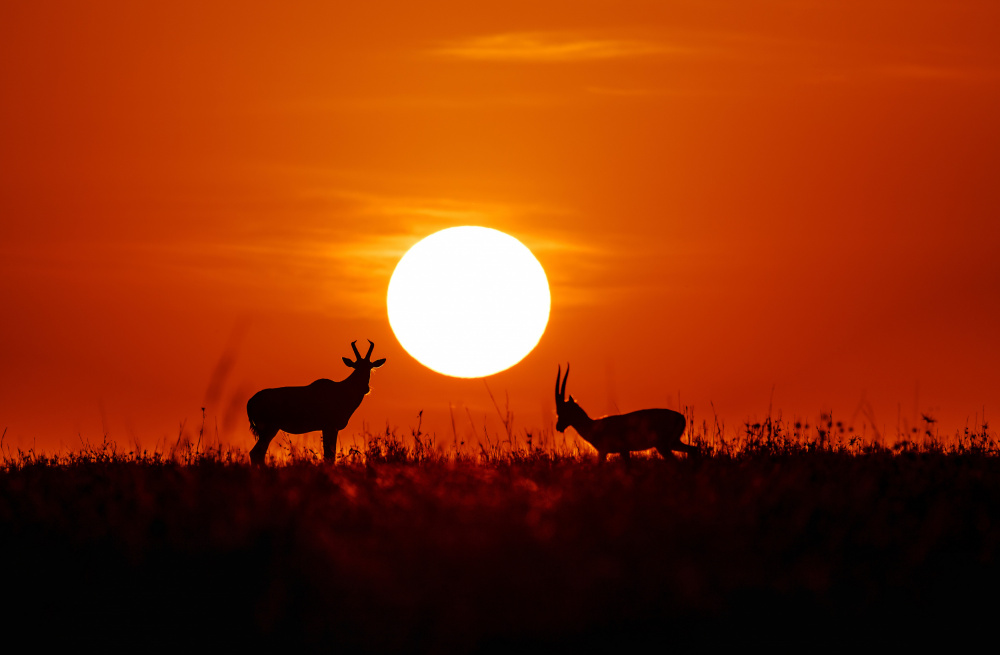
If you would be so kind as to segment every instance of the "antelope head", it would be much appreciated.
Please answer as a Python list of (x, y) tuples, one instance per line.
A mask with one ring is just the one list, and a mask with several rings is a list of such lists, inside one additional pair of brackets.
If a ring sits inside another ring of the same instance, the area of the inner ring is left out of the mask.
[(569, 364), (567, 364), (567, 371), (565, 377), (562, 377), (560, 388), (561, 365), (558, 370), (555, 391), (555, 395), (557, 415), (557, 422), (556, 429), (560, 432), (564, 432), (566, 428), (573, 426), (581, 418), (586, 416), (584, 411), (579, 406), (571, 395), (567, 401), (566, 396), (566, 384), (569, 372)]
[(351, 343), (356, 359), (353, 361), (346, 357), (342, 358), (345, 365), (353, 369), (365, 378), (369, 378), (371, 370), (382, 366), (386, 362), (385, 358), (379, 359), (372, 362), (370, 359), (374, 346), (373, 342), (369, 340), (370, 347), (364, 357), (361, 356), (356, 346), (356, 341)]

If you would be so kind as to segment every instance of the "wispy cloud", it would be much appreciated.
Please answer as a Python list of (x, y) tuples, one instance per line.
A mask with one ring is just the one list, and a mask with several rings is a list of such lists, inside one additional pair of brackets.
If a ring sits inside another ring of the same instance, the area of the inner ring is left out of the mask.
[(568, 223), (566, 210), (535, 205), (432, 197), (381, 195), (316, 188), (303, 190), (301, 210), (286, 209), (295, 219), (281, 223), (268, 222), (262, 230), (246, 230), (241, 237), (224, 241), (179, 242), (154, 246), (161, 254), (152, 258), (165, 262), (181, 276), (196, 278), (214, 288), (230, 289), (226, 296), (236, 301), (250, 289), (255, 296), (288, 308), (323, 312), (343, 317), (375, 316), (384, 312), (385, 293), (394, 268), (406, 251), (421, 239), (438, 230), (461, 225), (480, 225), (502, 230), (523, 241), (543, 262), (543, 266), (556, 265), (549, 273), (550, 282), (562, 298), (576, 305), (586, 301), (588, 293), (575, 291), (580, 284), (592, 284), (607, 272), (601, 264), (611, 265), (601, 247), (582, 240), (569, 228), (556, 227)]
[(572, 223), (572, 212), (563, 208), (527, 204), (474, 201), (442, 197), (383, 196), (350, 192), (332, 192), (339, 200), (348, 202), (346, 213), (351, 216), (351, 222), (366, 224), (369, 229), (342, 233), (334, 239), (306, 239), (299, 242), (313, 251), (312, 261), (328, 271), (325, 296), (337, 299), (337, 305), (382, 310), (387, 285), (396, 264), (406, 251), (421, 239), (438, 230), (461, 225), (480, 225), (501, 230), (518, 238), (539, 257), (546, 269), (554, 294), (563, 304), (580, 305), (600, 302), (609, 286), (608, 274), (619, 265), (620, 252), (616, 246), (579, 237), (568, 224)]
[(595, 38), (587, 36), (547, 32), (515, 32), (475, 37), (453, 41), (433, 49), (433, 53), (442, 56), (464, 59), (490, 61), (527, 62), (570, 62), (626, 58), (674, 52), (683, 52), (687, 49), (649, 41), (627, 39)]

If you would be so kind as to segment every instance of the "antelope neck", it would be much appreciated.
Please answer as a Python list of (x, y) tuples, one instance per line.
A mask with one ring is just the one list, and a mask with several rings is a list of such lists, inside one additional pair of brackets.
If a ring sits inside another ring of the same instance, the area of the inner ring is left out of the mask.
[(586, 412), (583, 408), (577, 405), (579, 412), (579, 416), (573, 419), (572, 427), (576, 428), (579, 432), (588, 431), (594, 421)]
[(352, 384), (352, 385), (364, 388), (366, 392), (369, 390), (371, 370), (363, 373), (356, 368), (348, 377), (346, 381)]

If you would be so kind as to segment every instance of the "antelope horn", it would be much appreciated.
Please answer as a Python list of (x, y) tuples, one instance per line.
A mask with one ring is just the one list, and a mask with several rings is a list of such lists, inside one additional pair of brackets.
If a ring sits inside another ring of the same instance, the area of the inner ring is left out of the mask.
[(374, 343), (369, 339), (370, 346), (364, 359), (367, 361), (370, 361), (370, 357), (373, 351), (374, 345)]
[(566, 386), (570, 369), (570, 365), (571, 364), (567, 363), (567, 371), (562, 381), (562, 387), (560, 393), (563, 400), (565, 400), (566, 394)]
[(352, 341), (351, 346), (354, 352), (356, 359), (356, 361), (360, 361), (362, 359), (360, 354), (357, 348), (356, 347), (356, 341)]
[(561, 364), (557, 370), (557, 377), (555, 385), (555, 397), (557, 402), (561, 401), (560, 390)]

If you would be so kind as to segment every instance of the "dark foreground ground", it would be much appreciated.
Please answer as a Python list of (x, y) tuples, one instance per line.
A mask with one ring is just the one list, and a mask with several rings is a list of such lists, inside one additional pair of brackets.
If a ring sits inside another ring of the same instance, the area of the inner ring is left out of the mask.
[(994, 645), (1000, 605), (1000, 458), (937, 454), (819, 454), (744, 459), (644, 460), (602, 466), (571, 460), (541, 460), (497, 465), (429, 463), (362, 466), (300, 464), (259, 470), (211, 461), (193, 465), (121, 462), (32, 465), (0, 472), (0, 545), (5, 633), (30, 635), (34, 643), (103, 644), (132, 649), (189, 642), (211, 648), (291, 646), (330, 652), (520, 652), (613, 646), (625, 652), (778, 643), (810, 648), (919, 644), (943, 637), (956, 644), (985, 634)]

